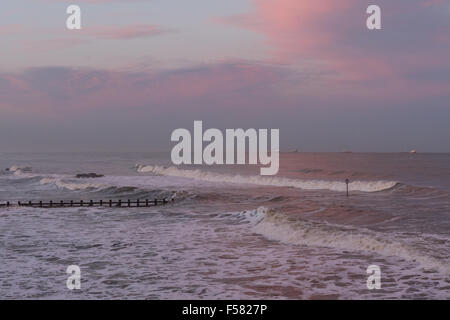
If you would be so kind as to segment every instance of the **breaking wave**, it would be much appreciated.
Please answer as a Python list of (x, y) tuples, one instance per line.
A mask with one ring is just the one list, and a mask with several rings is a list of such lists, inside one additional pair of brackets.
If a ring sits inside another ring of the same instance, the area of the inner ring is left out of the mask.
[[(137, 164), (136, 168), (138, 172), (169, 176), (188, 178), (212, 182), (221, 182), (243, 184), (251, 184), (267, 186), (292, 187), (307, 190), (328, 190), (342, 192), (346, 192), (346, 185), (342, 181), (320, 180), (304, 180), (280, 177), (258, 176), (234, 175), (222, 174), (199, 170), (191, 170), (179, 169), (175, 167), (168, 167), (148, 165), (143, 165)], [(375, 192), (390, 189), (398, 184), (394, 181), (352, 181), (349, 185), (349, 191)]]
[(30, 172), (32, 171), (32, 167), (28, 166), (22, 166), (14, 165), (6, 169), (8, 171), (13, 173), (18, 172)]
[(52, 185), (58, 188), (65, 189), (71, 191), (86, 191), (94, 193), (99, 193), (105, 196), (114, 197), (118, 197), (122, 196), (144, 198), (153, 198), (155, 197), (160, 198), (184, 200), (193, 196), (193, 195), (183, 190), (166, 190), (159, 188), (147, 188), (143, 186), (131, 186), (127, 184), (129, 177), (124, 177), (125, 179), (122, 184), (115, 184), (110, 181), (94, 182), (89, 182), (79, 181), (84, 179), (76, 179), (77, 181), (72, 181), (73, 180), (65, 176), (53, 176), (51, 177), (45, 177), (40, 179), (39, 182), (42, 185)]
[(108, 186), (110, 185), (95, 183), (77, 183), (73, 182), (65, 181), (61, 178), (49, 177), (45, 178), (43, 178), (39, 181), (41, 185), (45, 185), (52, 184), (60, 188), (64, 188), (73, 191), (75, 191), (93, 189), (105, 189), (111, 186)]
[(254, 210), (247, 210), (240, 212), (235, 212), (233, 215), (239, 220), (237, 221), (248, 223), (254, 226), (258, 224), (265, 219), (267, 210), (268, 209), (264, 207), (260, 207)]
[(170, 183), (165, 184), (143, 177), (139, 180), (137, 176), (106, 176), (95, 179), (87, 178), (77, 178), (73, 175), (61, 174), (51, 174), (31, 173), (31, 167), (25, 167), (13, 166), (1, 172), (6, 176), (11, 178), (9, 182), (12, 185), (25, 185), (23, 187), (34, 188), (38, 185), (45, 187), (63, 189), (68, 191), (93, 193), (103, 197), (113, 197), (146, 198), (150, 199), (157, 198), (184, 200), (194, 199), (198, 194), (186, 190), (183, 188), (176, 188)]
[[(433, 257), (428, 254), (417, 249), (415, 247), (410, 239), (391, 239), (385, 234), (362, 228), (358, 229), (351, 227), (307, 220), (302, 220), (282, 214), (272, 209), (262, 207), (255, 210), (255, 215), (262, 221), (253, 226), (253, 231), (264, 236), (268, 239), (290, 244), (325, 247), (347, 250), (371, 252), (387, 256), (394, 256), (402, 258), (406, 260), (418, 262), (423, 268), (436, 270), (442, 273), (450, 275), (450, 264), (445, 255), (439, 258)], [(436, 244), (430, 243), (431, 248)], [(433, 250), (427, 250), (428, 253)], [(265, 216), (261, 219), (261, 215)]]

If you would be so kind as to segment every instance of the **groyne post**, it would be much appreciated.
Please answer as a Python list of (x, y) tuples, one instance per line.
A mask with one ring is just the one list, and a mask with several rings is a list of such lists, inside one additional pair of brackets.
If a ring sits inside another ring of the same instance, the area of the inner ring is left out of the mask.
[(345, 180), (346, 186), (346, 196), (349, 197), (349, 184), (350, 180), (348, 178)]

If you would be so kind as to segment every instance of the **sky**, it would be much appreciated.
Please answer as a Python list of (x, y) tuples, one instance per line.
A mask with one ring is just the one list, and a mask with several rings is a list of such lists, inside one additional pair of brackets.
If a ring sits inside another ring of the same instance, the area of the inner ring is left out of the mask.
[[(280, 150), (320, 151), (401, 152), (415, 149), (421, 152), (450, 152), (450, 2), (445, 0), (225, 0), (17, 0), (0, 3), (0, 151), (171, 150), (170, 133), (177, 128), (193, 129), (193, 120), (202, 120), (204, 128), (280, 128)], [(82, 30), (66, 29), (66, 8), (72, 4), (80, 5)], [(367, 7), (373, 4), (379, 5), (382, 13), (382, 30), (367, 30)]]

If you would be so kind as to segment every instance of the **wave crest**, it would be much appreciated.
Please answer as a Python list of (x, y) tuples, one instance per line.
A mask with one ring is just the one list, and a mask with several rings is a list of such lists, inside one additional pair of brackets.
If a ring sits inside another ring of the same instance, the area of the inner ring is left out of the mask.
[(376, 232), (366, 229), (358, 229), (351, 227), (320, 222), (296, 219), (280, 213), (272, 209), (264, 208), (265, 215), (264, 219), (253, 227), (253, 231), (264, 236), (270, 240), (280, 241), (284, 243), (312, 246), (326, 247), (347, 250), (372, 252), (387, 256), (394, 256), (402, 258), (409, 261), (416, 261), (424, 268), (437, 270), (442, 273), (450, 275), (450, 265), (447, 261), (430, 256), (416, 249), (413, 245), (406, 242), (395, 239), (389, 239), (386, 234)]
[[(307, 190), (328, 190), (342, 192), (346, 192), (346, 184), (340, 181), (324, 180), (304, 180), (280, 177), (252, 176), (223, 174), (199, 170), (191, 170), (181, 169), (172, 166), (170, 167), (137, 164), (136, 168), (138, 172), (145, 173), (195, 179), (211, 182), (222, 182), (242, 184), (251, 184), (267, 186), (292, 187)], [(398, 184), (394, 181), (387, 181), (380, 180), (376, 181), (352, 181), (349, 185), (349, 191), (375, 192), (390, 189)]]
[(110, 186), (107, 186), (109, 185), (94, 183), (80, 183), (66, 182), (64, 181), (60, 178), (43, 178), (39, 181), (41, 185), (45, 185), (52, 184), (60, 188), (64, 188), (73, 191), (85, 190), (90, 189), (104, 189)]
[(24, 166), (14, 165), (9, 168), (6, 170), (14, 173), (19, 171), (24, 172), (30, 172), (32, 171), (32, 167), (28, 166)]

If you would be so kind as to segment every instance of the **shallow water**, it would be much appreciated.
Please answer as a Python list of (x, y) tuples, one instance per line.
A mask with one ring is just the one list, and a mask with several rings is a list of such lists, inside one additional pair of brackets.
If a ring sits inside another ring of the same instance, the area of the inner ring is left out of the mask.
[[(407, 154), (291, 153), (281, 154), (279, 176), (261, 178), (258, 167), (234, 166), (173, 168), (167, 161), (169, 155), (161, 153), (91, 153), (23, 154), (0, 154), (0, 167), (13, 169), (0, 175), (0, 201), (120, 199), (175, 198), (174, 204), (149, 208), (0, 208), (0, 249), (2, 264), (0, 271), (0, 292), (2, 298), (60, 298), (83, 299), (113, 298), (164, 299), (248, 298), (315, 299), (325, 297), (343, 299), (413, 299), (450, 299), (450, 154)], [(73, 264), (81, 267), (81, 290), (70, 291), (66, 287), (66, 267)], [(366, 268), (373, 264), (381, 266), (381, 290), (368, 290)], [(104, 173), (103, 179), (76, 179), (76, 173)], [(350, 179), (350, 198), (345, 197), (345, 177)]]

